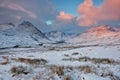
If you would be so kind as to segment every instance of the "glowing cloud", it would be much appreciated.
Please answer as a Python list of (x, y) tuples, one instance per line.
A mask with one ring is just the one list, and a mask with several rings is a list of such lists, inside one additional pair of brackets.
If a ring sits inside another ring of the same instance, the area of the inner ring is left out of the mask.
[(69, 22), (75, 17), (71, 14), (66, 14), (65, 12), (61, 11), (57, 17), (57, 19), (62, 21)]

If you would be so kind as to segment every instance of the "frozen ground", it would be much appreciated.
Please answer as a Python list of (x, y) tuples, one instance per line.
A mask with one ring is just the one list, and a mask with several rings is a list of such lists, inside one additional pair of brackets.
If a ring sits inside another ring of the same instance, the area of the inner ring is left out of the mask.
[(82, 46), (78, 45), (70, 46), (72, 45), (66, 46), (66, 44), (64, 45), (48, 45), (43, 47), (31, 48), (18, 48), (4, 49), (0, 50), (0, 80), (120, 80), (120, 45), (106, 45), (108, 46), (103, 45), (99, 46), (100, 45), (90, 45)]

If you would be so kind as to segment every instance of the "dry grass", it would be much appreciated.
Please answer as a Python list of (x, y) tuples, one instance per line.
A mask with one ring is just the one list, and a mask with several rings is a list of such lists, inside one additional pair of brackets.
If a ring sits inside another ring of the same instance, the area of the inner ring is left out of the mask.
[(10, 63), (7, 61), (3, 62), (1, 62), (0, 65), (5, 65)]
[(56, 50), (54, 47), (51, 47), (47, 50), (51, 51)]
[(118, 64), (119, 62), (120, 61), (115, 61), (111, 59), (105, 58), (92, 58), (86, 57), (74, 58), (70, 57), (68, 58), (64, 58), (61, 60), (68, 61), (74, 61), (85, 62), (89, 62), (87, 61), (97, 64), (97, 63), (100, 64)]
[(40, 73), (36, 74), (33, 78), (33, 80), (40, 80), (40, 79), (43, 74)]
[(64, 54), (65, 57), (71, 57), (67, 54)]
[(77, 59), (79, 60), (77, 61), (81, 61), (86, 62), (92, 60), (88, 57), (81, 57)]
[(16, 76), (17, 75), (22, 74), (26, 75), (32, 71), (32, 69), (28, 69), (28, 67), (22, 66), (14, 66), (10, 69), (11, 73), (13, 73), (12, 77)]
[(10, 63), (8, 57), (3, 56), (2, 58), (6, 61), (2, 62), (0, 62), (0, 65), (5, 65)]
[(79, 70), (84, 72), (87, 73), (92, 73), (93, 71), (91, 67), (89, 66), (81, 66), (77, 68), (79, 69)]
[(60, 76), (64, 75), (64, 67), (62, 66), (58, 66), (53, 65), (49, 66), (49, 69), (52, 70), (52, 71)]
[(110, 64), (114, 63), (116, 61), (112, 60), (105, 58), (104, 59), (96, 58), (98, 59), (94, 58), (90, 60), (93, 61), (91, 62), (97, 63)]
[(73, 55), (78, 55), (79, 53), (78, 52), (74, 52), (74, 53), (71, 54)]
[(60, 66), (58, 67), (56, 67), (56, 73), (59, 75), (64, 75), (64, 68)]
[(16, 61), (25, 63), (35, 65), (39, 65), (39, 64), (43, 65), (48, 62), (44, 59), (31, 59), (23, 58), (19, 58), (14, 60), (16, 60)]

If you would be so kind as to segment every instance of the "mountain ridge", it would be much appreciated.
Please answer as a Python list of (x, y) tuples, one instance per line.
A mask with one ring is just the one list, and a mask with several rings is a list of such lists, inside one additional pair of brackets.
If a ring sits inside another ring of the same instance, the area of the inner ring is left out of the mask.
[(17, 26), (11, 28), (10, 27), (8, 31), (8, 29), (3, 29), (5, 30), (0, 31), (0, 42), (1, 40), (0, 44), (0, 48), (5, 47), (12, 47), (17, 45), (20, 46), (31, 46), (38, 45), (42, 43), (46, 43), (50, 42), (47, 38), (44, 33), (43, 33), (39, 30), (31, 23), (27, 21), (25, 21), (23, 22)]
[(85, 44), (89, 43), (90, 44), (110, 44), (115, 42), (120, 43), (120, 31), (118, 27), (118, 29), (107, 26), (99, 26), (92, 28), (86, 31), (73, 39), (72, 39), (67, 42), (74, 43), (78, 43)]

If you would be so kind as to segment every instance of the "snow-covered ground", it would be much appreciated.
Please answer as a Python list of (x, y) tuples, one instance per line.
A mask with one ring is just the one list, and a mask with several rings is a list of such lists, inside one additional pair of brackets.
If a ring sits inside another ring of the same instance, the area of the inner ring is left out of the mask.
[(43, 33), (30, 23), (31, 22), (24, 22), (20, 24), (21, 25), (16, 26), (11, 23), (0, 25), (1, 26), (0, 35), (0, 80), (120, 80), (120, 30), (116, 28), (116, 29), (111, 28), (107, 26), (104, 26), (96, 27), (85, 32), (79, 35), (70, 35), (72, 34), (67, 35), (63, 33), (54, 31), (53, 32), (49, 32), (47, 35)]
[(108, 26), (97, 26), (99, 27), (92, 28), (83, 33), (78, 36), (67, 41), (67, 42), (72, 43), (78, 43), (86, 45), (100, 44), (104, 45), (109, 44), (120, 44), (120, 28), (116, 29), (115, 27), (115, 29)]
[(100, 46), (83, 46), (85, 47), (79, 46), (74, 46), (74, 47), (69, 45), (65, 47), (66, 46), (55, 45), (53, 46), (48, 46), (33, 48), (18, 48), (4, 49), (0, 50), (0, 80), (120, 80), (120, 45)]

